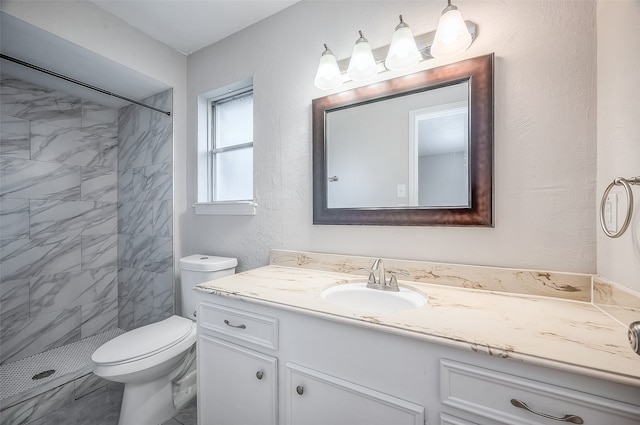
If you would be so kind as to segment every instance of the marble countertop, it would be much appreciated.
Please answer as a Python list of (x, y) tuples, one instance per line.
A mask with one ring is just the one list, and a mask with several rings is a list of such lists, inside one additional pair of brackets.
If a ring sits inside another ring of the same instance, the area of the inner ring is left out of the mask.
[(546, 366), (640, 387), (640, 357), (631, 350), (627, 338), (627, 330), (624, 325), (588, 302), (529, 295), (500, 293), (491, 291), (452, 287), (413, 281), (399, 281), (400, 286), (412, 289), (424, 295), (428, 300), (427, 304), (419, 309), (386, 313), (364, 313), (340, 307), (321, 298), (320, 293), (330, 286), (363, 280), (362, 276), (331, 271), (317, 270), (277, 265), (270, 265), (199, 285), (197, 289), (204, 292), (284, 309), (322, 316), (326, 319), (342, 321), (361, 326), (371, 326), (381, 331), (397, 333), (409, 337), (500, 357), (518, 359), (527, 363)]

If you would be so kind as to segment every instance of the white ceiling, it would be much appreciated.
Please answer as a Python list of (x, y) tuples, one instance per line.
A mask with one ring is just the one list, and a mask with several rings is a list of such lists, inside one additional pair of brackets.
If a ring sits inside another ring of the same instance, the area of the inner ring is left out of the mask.
[[(299, 0), (144, 0), (82, 0), (91, 1), (104, 10), (115, 15), (134, 27), (165, 44), (185, 54), (192, 53), (251, 25), (295, 3)], [(0, 51), (4, 54), (86, 83), (133, 99), (140, 100), (169, 88), (163, 84), (124, 66), (0, 11)], [(24, 67), (3, 59), (0, 66), (2, 76), (17, 78), (114, 108), (126, 106), (129, 102), (94, 91)]]
[(93, 3), (155, 39), (187, 55), (216, 42), (294, 4), (300, 0), (89, 0)]

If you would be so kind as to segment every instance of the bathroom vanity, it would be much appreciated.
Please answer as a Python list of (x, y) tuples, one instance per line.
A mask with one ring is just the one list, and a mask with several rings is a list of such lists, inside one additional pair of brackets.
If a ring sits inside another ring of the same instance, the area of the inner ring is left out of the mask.
[(461, 425), (578, 423), (604, 425), (628, 425), (640, 423), (640, 358), (629, 349), (623, 325), (589, 303), (569, 300), (459, 288), (401, 280), (400, 284), (426, 296), (428, 303), (413, 310), (386, 312), (356, 311), (327, 301), (320, 295), (327, 288), (362, 280), (367, 274), (357, 270), (358, 260), (351, 259), (333, 271), (273, 264), (198, 286), (198, 417), (201, 424), (351, 424), (411, 425), (434, 424)]

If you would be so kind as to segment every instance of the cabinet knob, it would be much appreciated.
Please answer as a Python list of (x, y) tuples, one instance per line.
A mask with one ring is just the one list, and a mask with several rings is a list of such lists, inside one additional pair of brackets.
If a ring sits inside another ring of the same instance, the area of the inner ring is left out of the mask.
[(256, 374), (257, 379), (260, 380), (263, 378), (263, 371), (258, 371)]
[(302, 386), (297, 386), (296, 389), (297, 394), (299, 395), (303, 395), (304, 391), (304, 387)]

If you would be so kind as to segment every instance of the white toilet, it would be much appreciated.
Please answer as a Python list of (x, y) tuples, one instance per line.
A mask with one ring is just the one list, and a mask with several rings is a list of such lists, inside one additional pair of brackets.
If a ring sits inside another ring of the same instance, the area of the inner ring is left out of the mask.
[(155, 425), (167, 420), (195, 396), (196, 386), (195, 354), (196, 330), (196, 305), (194, 289), (197, 284), (234, 274), (237, 260), (233, 258), (199, 255), (191, 255), (180, 260), (182, 308), (182, 317), (174, 315), (162, 321), (141, 327), (125, 333), (102, 345), (92, 355), (95, 375), (105, 379), (125, 384), (120, 416), (118, 425)]

